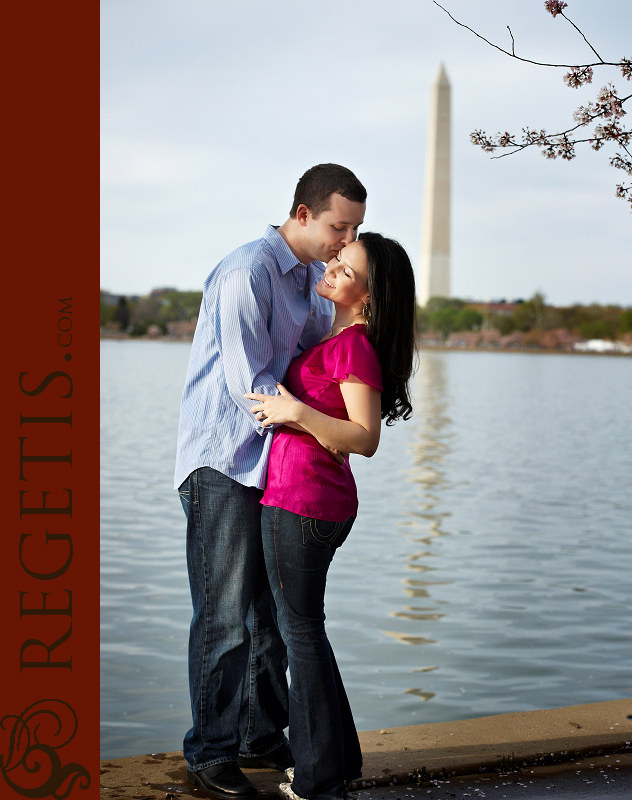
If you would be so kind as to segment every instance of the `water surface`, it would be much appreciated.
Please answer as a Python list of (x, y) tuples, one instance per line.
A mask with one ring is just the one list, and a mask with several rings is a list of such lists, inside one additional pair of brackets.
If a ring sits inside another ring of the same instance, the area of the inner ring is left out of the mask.
[[(360, 731), (364, 730), (609, 700), (630, 696), (630, 565), (632, 561), (632, 450), (630, 446), (632, 381), (631, 359), (609, 356), (423, 351), (414, 383), (415, 417), (383, 429), (380, 447), (374, 458), (351, 457), (361, 503), (355, 528), (332, 564), (327, 591), (327, 626)], [(102, 341), (102, 758), (180, 749), (189, 721), (186, 652), (191, 609), (184, 550), (185, 519), (172, 483), (179, 404), (190, 347), (186, 342)]]

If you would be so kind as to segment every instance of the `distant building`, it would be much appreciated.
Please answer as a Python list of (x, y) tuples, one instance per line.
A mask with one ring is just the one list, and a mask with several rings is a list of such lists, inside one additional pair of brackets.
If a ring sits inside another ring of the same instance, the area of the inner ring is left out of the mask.
[(170, 321), (166, 323), (168, 334), (171, 336), (182, 338), (188, 338), (193, 336), (196, 326), (195, 322), (184, 320), (178, 321)]
[(108, 306), (114, 306), (118, 304), (121, 295), (116, 295), (101, 289), (100, 298), (103, 303)]
[(174, 287), (163, 287), (157, 288), (152, 290), (149, 297), (154, 299), (158, 299), (162, 298), (165, 294), (169, 293), (173, 293), (179, 291)]
[(140, 295), (134, 295), (128, 296), (126, 295), (114, 294), (108, 291), (100, 289), (100, 295), (101, 301), (106, 305), (117, 305), (122, 297), (129, 302), (136, 302), (140, 299)]
[(520, 306), (524, 301), (520, 300), (509, 302), (504, 301), (506, 300), (486, 302), (469, 300), (467, 304), (481, 313), (484, 314), (488, 313), (503, 316), (510, 316), (516, 308)]

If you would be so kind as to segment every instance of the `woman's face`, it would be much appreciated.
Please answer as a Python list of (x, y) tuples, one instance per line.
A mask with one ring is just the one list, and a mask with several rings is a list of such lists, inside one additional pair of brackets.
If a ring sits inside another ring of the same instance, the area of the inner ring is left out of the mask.
[(328, 262), (323, 279), (316, 286), (316, 290), (319, 295), (339, 305), (346, 306), (359, 305), (360, 311), (363, 304), (369, 302), (370, 296), (368, 291), (367, 264), (367, 259), (364, 247), (360, 241), (356, 241), (347, 245)]

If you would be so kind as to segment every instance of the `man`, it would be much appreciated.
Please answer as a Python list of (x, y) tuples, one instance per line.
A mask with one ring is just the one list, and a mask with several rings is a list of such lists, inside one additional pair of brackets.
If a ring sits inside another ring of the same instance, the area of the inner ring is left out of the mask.
[(176, 460), (175, 481), (187, 519), (187, 559), (193, 607), (189, 644), (189, 677), (193, 725), (185, 736), (183, 748), (188, 779), (213, 797), (235, 800), (254, 797), (258, 792), (238, 766), (285, 768), (294, 765), (283, 730), (288, 724), (286, 652), (276, 628), (261, 544), (260, 504), (273, 432), (249, 411), (253, 403), (243, 397), (248, 392), (275, 394), (292, 358), (322, 339), (331, 326), (332, 305), (313, 290), (324, 274), (324, 267), (345, 245), (355, 240), (365, 212), (366, 190), (351, 171), (339, 165), (325, 164), (310, 168), (298, 183), (289, 219), (278, 228), (269, 226), (261, 239), (238, 248), (217, 265), (206, 280), (182, 398)]

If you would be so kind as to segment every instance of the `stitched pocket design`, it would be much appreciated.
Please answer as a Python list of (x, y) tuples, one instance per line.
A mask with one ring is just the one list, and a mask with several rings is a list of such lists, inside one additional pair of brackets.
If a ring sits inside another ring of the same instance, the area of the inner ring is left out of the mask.
[(301, 517), (303, 545), (310, 547), (324, 548), (332, 544), (337, 538), (345, 523), (341, 522), (330, 521), (313, 519), (308, 517)]

